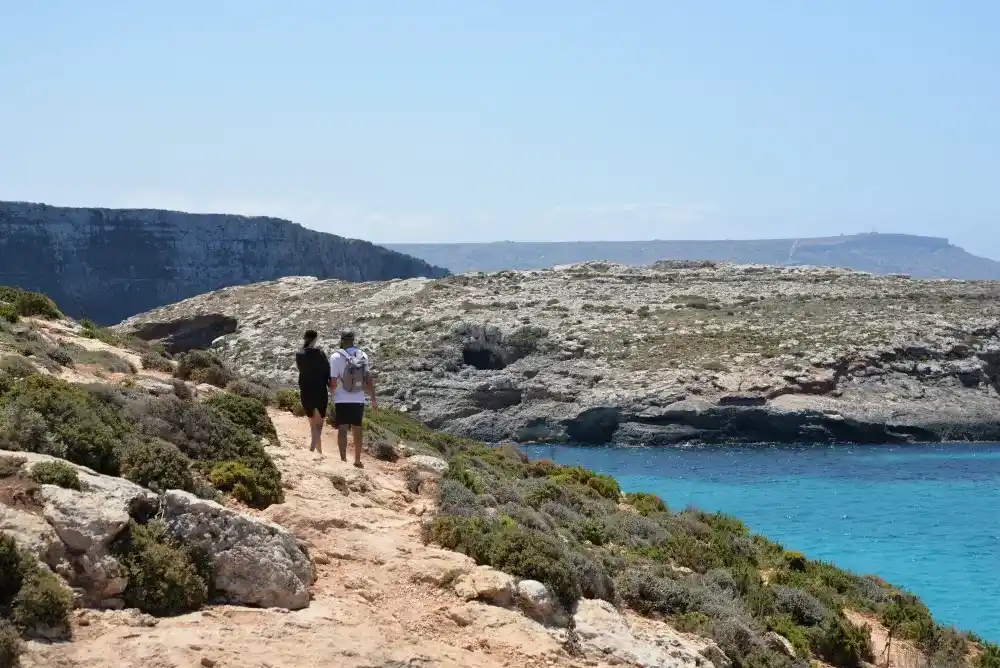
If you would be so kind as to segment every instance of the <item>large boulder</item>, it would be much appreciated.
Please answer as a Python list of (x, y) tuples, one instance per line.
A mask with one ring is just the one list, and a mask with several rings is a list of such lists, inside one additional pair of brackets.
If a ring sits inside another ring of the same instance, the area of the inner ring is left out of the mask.
[(0, 532), (5, 533), (13, 537), (20, 547), (30, 553), (41, 562), (54, 569), (65, 563), (66, 553), (66, 548), (56, 532), (41, 515), (0, 504)]
[(170, 533), (181, 539), (205, 542), (208, 550), (214, 557), (215, 576), (214, 585), (218, 595), (231, 603), (256, 606), (301, 609), (309, 605), (313, 574), (312, 563), (305, 547), (292, 534), (275, 524), (248, 516), (185, 492), (175, 490), (164, 493), (162, 501), (162, 517)]
[[(574, 616), (575, 630), (584, 652), (602, 657), (606, 660), (613, 657), (618, 662), (648, 668), (724, 668), (729, 662), (715, 645), (708, 642), (697, 642), (689, 636), (685, 636), (664, 624), (648, 620), (642, 625), (634, 625), (607, 601), (582, 599)], [(708, 655), (716, 657), (714, 662), (708, 659)]]
[(543, 583), (533, 580), (523, 580), (517, 584), (516, 592), (518, 604), (526, 614), (537, 621), (544, 623), (552, 620), (558, 609), (555, 600), (547, 588)]
[(486, 566), (476, 566), (472, 571), (458, 578), (453, 586), (457, 595), (466, 600), (477, 600), (503, 607), (509, 606), (513, 603), (515, 590), (515, 580), (509, 575)]

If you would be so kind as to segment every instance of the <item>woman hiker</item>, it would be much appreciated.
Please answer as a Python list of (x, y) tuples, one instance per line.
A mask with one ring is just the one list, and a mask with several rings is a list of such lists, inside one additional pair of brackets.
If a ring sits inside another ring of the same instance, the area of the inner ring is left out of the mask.
[(310, 451), (322, 454), (322, 431), (329, 400), (328, 388), (331, 381), (331, 372), (330, 363), (324, 352), (315, 345), (319, 334), (314, 330), (307, 330), (304, 335), (303, 346), (296, 354), (296, 363), (299, 373), (298, 381), (301, 405), (310, 422), (311, 434)]

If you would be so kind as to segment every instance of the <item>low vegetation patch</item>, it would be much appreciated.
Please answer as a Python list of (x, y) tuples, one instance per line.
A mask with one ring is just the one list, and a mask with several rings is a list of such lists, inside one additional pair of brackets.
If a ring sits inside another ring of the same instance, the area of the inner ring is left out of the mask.
[(174, 371), (174, 366), (171, 360), (156, 352), (150, 352), (144, 353), (141, 357), (141, 365), (144, 370), (149, 370), (172, 374)]
[(69, 636), (69, 616), (73, 600), (72, 593), (61, 585), (55, 576), (48, 569), (43, 567), (30, 555), (20, 550), (12, 536), (0, 532), (0, 666), (15, 666), (22, 649), (21, 637), (47, 636)]
[(156, 616), (177, 615), (196, 610), (203, 606), (209, 598), (212, 575), (206, 565), (209, 561), (199, 556), (197, 546), (183, 545), (170, 536), (161, 523), (155, 521), (145, 525), (132, 522), (122, 537), (112, 546), (112, 550), (126, 570), (129, 580), (124, 596), (127, 605)]
[(155, 492), (177, 489), (190, 492), (194, 492), (194, 477), (191, 470), (191, 460), (174, 445), (157, 438), (148, 439), (132, 438), (119, 449), (120, 476)]
[(37, 462), (31, 469), (31, 477), (37, 484), (48, 484), (79, 491), (83, 488), (76, 469), (67, 463), (59, 461)]
[(213, 394), (204, 403), (213, 408), (237, 425), (247, 429), (256, 436), (270, 439), (272, 443), (277, 443), (277, 436), (274, 425), (267, 413), (266, 404), (255, 398), (244, 396), (226, 391)]
[(196, 479), (209, 480), (211, 472), (221, 463), (236, 462), (252, 473), (243, 477), (239, 487), (217, 476), (224, 491), (237, 490), (241, 500), (260, 508), (282, 500), (281, 475), (261, 443), (261, 436), (275, 438), (274, 427), (260, 401), (222, 392), (207, 403), (167, 395), (156, 397), (121, 386), (103, 385), (75, 385), (54, 377), (34, 373), (22, 378), (0, 383), (0, 449), (29, 451), (54, 456), (108, 475), (124, 477), (158, 492), (169, 489), (196, 490)]
[(280, 479), (269, 472), (240, 461), (230, 460), (215, 465), (210, 471), (208, 479), (216, 489), (230, 494), (235, 498), (251, 507), (258, 508), (264, 508), (282, 498), (283, 494), (280, 485)]
[(219, 358), (210, 352), (202, 350), (193, 350), (180, 356), (174, 372), (175, 377), (185, 380), (189, 380), (198, 383), (206, 383), (224, 389), (234, 378), (233, 373), (223, 364)]
[[(23, 290), (19, 288), (7, 286), (0, 286), (0, 300), (7, 308), (6, 312), (12, 311), (16, 316), (27, 317), (35, 317), (47, 319), (58, 319), (64, 317), (54, 302), (48, 297), (40, 293)], [(13, 323), (16, 319), (6, 318)]]
[(286, 411), (298, 416), (304, 416), (304, 410), (302, 409), (299, 391), (289, 388), (283, 388), (278, 390), (274, 394), (274, 406), (280, 410)]
[(232, 394), (256, 400), (266, 406), (274, 404), (275, 400), (275, 393), (269, 388), (263, 385), (244, 379), (237, 379), (229, 383), (226, 387), (226, 391)]
[(36, 368), (29, 359), (21, 355), (11, 355), (0, 359), (0, 371), (14, 378), (23, 378), (36, 372)]
[(7, 303), (0, 303), (0, 320), (4, 321), (10, 324), (16, 324), (19, 320), (19, 315), (15, 306)]
[(603, 599), (667, 621), (679, 628), (713, 638), (738, 667), (776, 667), (796, 664), (767, 645), (766, 634), (773, 631), (790, 640), (800, 660), (816, 659), (841, 668), (856, 668), (873, 659), (868, 629), (854, 626), (842, 612), (845, 608), (869, 613), (887, 625), (897, 617), (907, 620), (894, 626), (897, 638), (909, 639), (929, 655), (956, 657), (969, 650), (969, 638), (936, 625), (916, 598), (873, 577), (858, 576), (823, 562), (813, 561), (751, 532), (736, 518), (689, 509), (673, 513), (658, 496), (642, 493), (622, 494), (614, 480), (579, 467), (564, 467), (545, 460), (531, 461), (514, 446), (491, 447), (431, 431), (401, 413), (383, 410), (370, 413), (371, 423), (448, 459), (450, 466), (438, 487), (439, 514), (425, 525), (425, 539), (517, 576), (542, 581), (567, 608), (581, 597)]

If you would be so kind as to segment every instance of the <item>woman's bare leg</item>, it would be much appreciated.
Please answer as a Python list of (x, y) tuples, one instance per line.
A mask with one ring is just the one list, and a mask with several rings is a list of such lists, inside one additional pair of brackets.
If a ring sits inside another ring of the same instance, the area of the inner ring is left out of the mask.
[(310, 450), (322, 454), (322, 439), (323, 417), (319, 411), (315, 410), (313, 414), (309, 418), (311, 433), (311, 443)]

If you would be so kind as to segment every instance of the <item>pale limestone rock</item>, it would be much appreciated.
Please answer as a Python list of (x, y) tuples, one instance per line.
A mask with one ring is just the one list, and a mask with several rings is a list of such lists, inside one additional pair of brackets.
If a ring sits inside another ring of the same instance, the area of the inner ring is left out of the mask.
[(479, 600), (503, 607), (507, 607), (513, 603), (515, 588), (514, 578), (507, 574), (486, 566), (476, 566), (472, 571), (458, 578), (453, 586), (457, 595), (466, 600)]
[(312, 564), (306, 550), (292, 534), (278, 525), (241, 514), (212, 501), (204, 500), (182, 491), (173, 490), (163, 494), (162, 515), (169, 532), (183, 539), (193, 541), (204, 541), (209, 552), (214, 557), (216, 590), (224, 599), (237, 604), (298, 609), (308, 606), (313, 578)]

